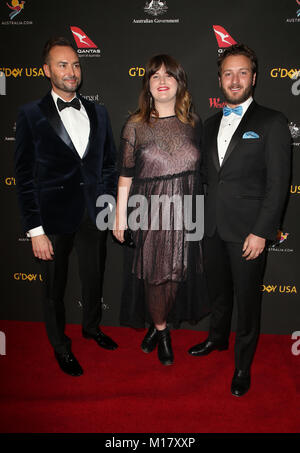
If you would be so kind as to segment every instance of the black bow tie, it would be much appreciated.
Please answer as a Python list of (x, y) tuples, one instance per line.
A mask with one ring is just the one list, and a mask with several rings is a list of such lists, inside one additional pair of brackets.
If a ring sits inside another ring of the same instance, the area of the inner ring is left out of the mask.
[(81, 107), (79, 99), (76, 97), (70, 102), (66, 102), (59, 98), (57, 100), (57, 104), (59, 111), (61, 111), (66, 108), (68, 107), (72, 107), (78, 110), (80, 110)]

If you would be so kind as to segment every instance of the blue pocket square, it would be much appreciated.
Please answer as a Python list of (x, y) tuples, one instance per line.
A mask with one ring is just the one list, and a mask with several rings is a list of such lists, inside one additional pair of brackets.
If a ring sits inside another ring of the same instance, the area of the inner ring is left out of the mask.
[(242, 138), (245, 139), (259, 138), (259, 135), (256, 133), (252, 131), (249, 131), (244, 133)]

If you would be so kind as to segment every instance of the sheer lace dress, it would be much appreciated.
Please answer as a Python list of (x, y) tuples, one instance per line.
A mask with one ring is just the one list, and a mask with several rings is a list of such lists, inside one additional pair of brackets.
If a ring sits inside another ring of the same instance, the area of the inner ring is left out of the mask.
[[(186, 229), (184, 218), (184, 195), (190, 195), (190, 200), (193, 200), (193, 219), (195, 219), (195, 196), (203, 194), (200, 178), (200, 152), (199, 148), (201, 125), (198, 119), (195, 128), (183, 123), (175, 116), (157, 119), (151, 119), (150, 125), (128, 121), (124, 126), (121, 137), (120, 168), (120, 176), (133, 177), (129, 197), (136, 195), (143, 195), (149, 203), (143, 217), (144, 223), (143, 228), (132, 232), (136, 246), (133, 250), (125, 246), (124, 273), (120, 323), (138, 328), (146, 326), (144, 322), (160, 324), (166, 320), (178, 326), (182, 321), (196, 322), (209, 312), (203, 270), (201, 242), (186, 240), (191, 231)], [(153, 205), (154, 194), (167, 200), (175, 200), (176, 203)], [(136, 208), (128, 207), (128, 218)], [(164, 227), (163, 218), (169, 220)]]

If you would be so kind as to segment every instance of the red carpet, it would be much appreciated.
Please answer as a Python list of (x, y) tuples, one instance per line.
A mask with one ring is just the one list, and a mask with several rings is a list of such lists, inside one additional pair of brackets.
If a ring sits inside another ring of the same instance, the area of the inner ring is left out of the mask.
[(103, 433), (177, 433), (296, 433), (300, 431), (299, 409), (300, 405), (300, 355), (295, 356), (291, 354), (292, 339), (287, 336), (262, 335), (252, 371), (252, 386), (248, 394), (241, 398), (233, 397), (230, 393), (230, 385), (233, 372), (233, 335), (229, 351), (212, 353), (209, 357), (192, 358), (186, 352), (189, 347), (206, 337), (206, 333), (184, 330), (172, 331), (175, 364), (165, 368), (159, 363), (155, 352), (149, 355), (143, 353), (139, 346), (144, 334), (128, 328), (104, 327), (103, 331), (113, 337), (120, 345), (119, 350), (111, 352), (100, 349), (94, 341), (82, 339), (79, 325), (68, 325), (67, 334), (73, 339), (73, 351), (84, 369), (84, 376), (77, 378), (69, 377), (60, 371), (47, 340), (43, 324), (26, 322), (0, 321), (0, 330), (6, 334), (6, 356), (0, 356), (0, 431), (4, 433), (84, 433), (88, 432)]

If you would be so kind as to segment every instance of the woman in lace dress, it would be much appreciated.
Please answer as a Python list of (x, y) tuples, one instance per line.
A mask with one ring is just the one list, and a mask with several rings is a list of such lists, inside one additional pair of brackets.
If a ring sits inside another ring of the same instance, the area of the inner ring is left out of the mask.
[[(158, 344), (158, 358), (166, 366), (174, 361), (168, 322), (178, 326), (183, 320), (195, 323), (208, 313), (206, 290), (203, 273), (203, 263), (201, 245), (197, 229), (202, 222), (202, 212), (197, 201), (201, 203), (202, 187), (200, 176), (201, 153), (199, 148), (201, 131), (201, 120), (190, 112), (191, 99), (187, 90), (186, 75), (181, 65), (168, 55), (159, 55), (152, 58), (147, 64), (137, 112), (128, 119), (121, 133), (120, 173), (114, 235), (120, 242), (124, 242), (124, 228), (130, 227), (135, 245), (134, 248), (125, 247), (124, 272), (120, 324), (138, 328), (145, 327), (146, 322), (151, 325), (141, 345), (143, 352), (150, 353)], [(186, 217), (198, 225), (193, 230), (184, 217), (186, 210)], [(134, 218), (140, 224), (138, 228), (130, 223)], [(138, 195), (141, 203), (135, 204)]]

